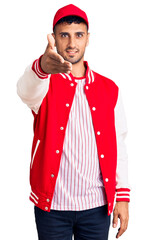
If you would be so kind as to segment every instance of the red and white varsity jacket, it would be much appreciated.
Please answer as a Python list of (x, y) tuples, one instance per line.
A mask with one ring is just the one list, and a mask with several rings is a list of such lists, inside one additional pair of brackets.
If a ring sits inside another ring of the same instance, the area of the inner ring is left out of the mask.
[[(33, 65), (28, 67), (23, 76), (19, 79), (17, 87), (18, 94), (25, 103), (33, 110), (34, 120), (34, 137), (32, 147), (32, 152), (30, 168), (30, 178), (31, 190), (30, 200), (41, 209), (49, 212), (50, 210), (52, 200), (59, 169), (65, 133), (70, 111), (74, 96), (77, 83), (74, 80), (72, 74), (56, 74), (48, 76), (42, 72), (38, 64), (39, 61), (35, 61)], [(119, 95), (119, 89), (113, 81), (95, 72), (90, 69), (87, 62), (85, 64), (87, 69), (86, 74), (86, 83), (84, 87), (84, 91), (90, 108), (97, 146), (99, 161), (106, 193), (108, 204), (108, 215), (110, 215), (113, 209), (115, 194), (116, 192), (116, 201), (129, 201), (129, 194), (130, 190), (128, 185), (127, 174), (127, 160), (120, 159), (120, 152), (118, 155), (118, 142), (120, 142), (120, 136), (117, 136), (115, 124), (115, 107), (116, 107)], [(35, 94), (28, 96), (28, 92), (33, 90), (36, 91), (40, 88), (40, 98)], [(120, 134), (124, 135), (124, 127)]]

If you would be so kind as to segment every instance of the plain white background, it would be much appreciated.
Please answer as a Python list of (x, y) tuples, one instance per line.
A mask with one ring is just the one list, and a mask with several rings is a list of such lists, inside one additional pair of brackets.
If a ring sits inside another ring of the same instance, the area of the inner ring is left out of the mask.
[[(22, 240), (37, 240), (37, 236), (33, 210), (33, 205), (29, 200), (30, 187), (29, 184), (29, 172), (30, 156), (33, 133), (33, 118), (31, 112), (21, 101), (16, 93), (16, 85), (17, 81), (24, 71), (26, 67), (43, 53), (47, 44), (47, 34), (52, 32), (52, 23), (53, 17), (58, 8), (70, 3), (75, 4), (87, 12), (90, 24), (90, 43), (86, 51), (85, 57), (92, 69), (113, 80), (120, 86), (126, 113), (128, 126), (128, 136), (126, 141), (129, 159), (129, 178), (132, 189), (131, 195), (129, 227), (127, 231), (121, 238), (122, 240), (147, 239), (147, 217), (148, 213), (147, 200), (147, 188), (148, 176), (147, 172), (148, 150), (148, 113), (147, 108), (148, 96), (147, 91), (148, 87), (147, 83), (148, 79), (148, 44), (147, 25), (148, 21), (147, 6), (147, 0), (105, 0), (89, 1), (81, 0), (69, 1), (65, 0), (55, 1), (40, 0), (11, 1), (9, 0), (0, 5), (0, 66), (1, 70), (0, 75), (0, 217), (1, 239), (5, 240), (9, 239)], [(111, 227), (110, 230), (109, 240), (114, 240), (117, 231)]]

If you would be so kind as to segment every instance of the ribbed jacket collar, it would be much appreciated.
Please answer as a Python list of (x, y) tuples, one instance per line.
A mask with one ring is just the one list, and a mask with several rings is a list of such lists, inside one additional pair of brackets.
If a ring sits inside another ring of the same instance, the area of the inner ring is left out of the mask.
[[(92, 84), (90, 83), (94, 82), (94, 75), (92, 70), (90, 69), (87, 61), (84, 61), (84, 65), (86, 66), (86, 84)], [(75, 82), (74, 79), (74, 75), (73, 77), (72, 73), (68, 74), (64, 73), (58, 73), (65, 79), (67, 79), (73, 82)]]

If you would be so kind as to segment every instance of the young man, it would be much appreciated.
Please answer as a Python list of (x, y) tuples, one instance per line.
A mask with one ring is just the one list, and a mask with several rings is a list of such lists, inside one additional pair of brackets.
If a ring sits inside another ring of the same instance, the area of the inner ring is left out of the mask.
[(89, 67), (88, 62), (84, 61), (84, 55), (86, 47), (89, 42), (89, 23), (86, 13), (74, 5), (70, 4), (58, 10), (54, 17), (53, 26), (53, 34), (48, 34), (48, 45), (43, 55), (27, 68), (24, 74), (19, 80), (17, 86), (18, 94), (21, 98), (31, 109), (34, 116), (34, 136), (32, 148), (32, 157), (30, 167), (30, 178), (31, 190), (30, 199), (35, 205), (35, 213), (38, 235), (40, 240), (71, 240), (74, 233), (74, 240), (107, 240), (110, 223), (110, 216), (113, 210), (115, 192), (116, 194), (116, 202), (113, 214), (113, 227), (117, 227), (119, 217), (120, 219), (120, 227), (116, 237), (118, 238), (124, 233), (127, 228), (128, 222), (128, 214), (129, 190), (127, 175), (127, 156), (124, 141), (127, 130), (123, 106), (119, 89), (113, 81), (93, 71)]

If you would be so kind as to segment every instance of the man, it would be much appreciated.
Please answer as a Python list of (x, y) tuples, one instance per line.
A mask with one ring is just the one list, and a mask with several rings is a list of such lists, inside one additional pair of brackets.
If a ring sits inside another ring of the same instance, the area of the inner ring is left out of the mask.
[(40, 240), (71, 240), (74, 233), (74, 240), (107, 240), (110, 223), (110, 216), (113, 210), (114, 200), (115, 192), (116, 194), (116, 202), (113, 214), (113, 227), (117, 227), (119, 217), (120, 219), (120, 227), (116, 237), (118, 238), (124, 233), (127, 228), (128, 222), (128, 214), (129, 190), (127, 175), (127, 156), (124, 141), (127, 130), (121, 96), (119, 89), (113, 81), (93, 71), (89, 67), (88, 62), (84, 61), (84, 55), (87, 44), (88, 46), (90, 33), (88, 33), (89, 25), (88, 19), (86, 13), (74, 5), (70, 4), (58, 10), (53, 21), (53, 33), (48, 35), (48, 45), (44, 54), (26, 69), (24, 74), (19, 80), (17, 86), (18, 94), (21, 98), (31, 109), (34, 116), (34, 136), (32, 148), (32, 157), (30, 167), (30, 178), (31, 190), (30, 199), (35, 205), (35, 216), (38, 234)]

